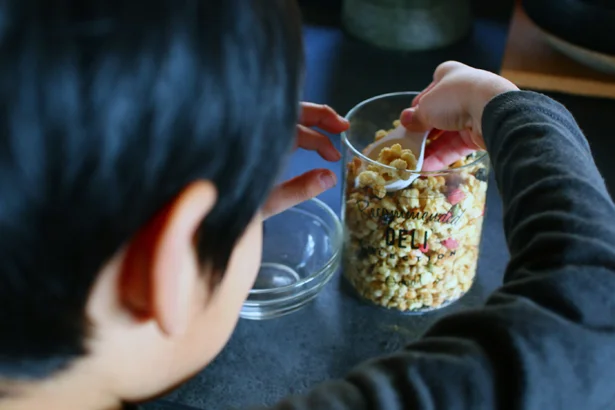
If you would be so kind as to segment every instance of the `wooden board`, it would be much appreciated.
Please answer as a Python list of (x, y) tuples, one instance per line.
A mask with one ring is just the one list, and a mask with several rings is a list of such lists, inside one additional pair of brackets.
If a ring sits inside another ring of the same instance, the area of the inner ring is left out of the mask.
[(540, 91), (548, 91), (587, 96), (609, 98), (615, 98), (615, 76), (604, 74), (582, 65), (555, 50), (547, 42), (542, 32), (528, 17), (518, 1), (513, 15), (501, 70), (500, 74), (522, 88)]

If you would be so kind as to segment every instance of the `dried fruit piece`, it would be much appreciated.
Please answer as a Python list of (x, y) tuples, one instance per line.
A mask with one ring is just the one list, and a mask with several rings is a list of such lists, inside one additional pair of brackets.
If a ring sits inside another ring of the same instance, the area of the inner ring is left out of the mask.
[(449, 189), (454, 189), (458, 187), (464, 180), (462, 176), (458, 173), (452, 173), (446, 177), (446, 183)]
[(381, 224), (386, 225), (388, 225), (392, 223), (395, 218), (393, 214), (391, 213), (383, 213), (385, 214), (381, 215), (380, 220)]
[(465, 194), (461, 189), (457, 188), (453, 190), (448, 194), (447, 199), (452, 205), (455, 205), (459, 203), (464, 200), (466, 195)]
[(440, 222), (443, 223), (447, 223), (453, 218), (453, 214), (450, 210), (440, 218)]
[(442, 242), (442, 243), (447, 249), (452, 250), (457, 249), (458, 245), (459, 246), (458, 242), (454, 239), (453, 238), (449, 238), (443, 241)]
[(476, 172), (475, 177), (475, 178), (479, 180), (479, 181), (486, 182), (488, 178), (488, 176), (486, 168), (481, 168)]

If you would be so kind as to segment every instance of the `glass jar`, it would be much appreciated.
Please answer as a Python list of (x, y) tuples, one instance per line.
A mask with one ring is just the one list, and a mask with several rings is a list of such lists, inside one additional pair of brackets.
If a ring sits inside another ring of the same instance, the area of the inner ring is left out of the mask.
[[(488, 182), (489, 162), (486, 152), (477, 152), (440, 171), (432, 172), (410, 172), (387, 164), (401, 155), (395, 149), (380, 157), (382, 163), (371, 159), (362, 153), (374, 141), (398, 125), (397, 121), (403, 109), (409, 107), (416, 93), (395, 93), (375, 97), (361, 103), (351, 110), (346, 118), (350, 121), (350, 129), (342, 134), (345, 171), (343, 191), (342, 216), (345, 233), (343, 261), (344, 276), (362, 298), (382, 307), (406, 313), (419, 313), (442, 308), (459, 299), (471, 288), (476, 274)], [(412, 176), (418, 176), (408, 187), (388, 193), (383, 184), (394, 179), (408, 179)]]
[(387, 49), (406, 51), (418, 51), (435, 49), (447, 46), (460, 40), (470, 32), (472, 24), (471, 2), (467, 0), (344, 0), (342, 18), (345, 29), (353, 35), (373, 45)]

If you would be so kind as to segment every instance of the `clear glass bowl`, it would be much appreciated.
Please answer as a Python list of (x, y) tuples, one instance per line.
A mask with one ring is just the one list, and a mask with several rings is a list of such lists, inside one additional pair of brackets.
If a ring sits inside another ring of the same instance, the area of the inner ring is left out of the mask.
[(259, 320), (276, 318), (296, 311), (315, 298), (340, 266), (342, 239), (342, 228), (339, 218), (326, 204), (317, 199), (312, 199), (270, 218), (264, 222), (264, 237), (262, 262), (255, 284), (241, 310), (241, 318)]
[[(343, 269), (344, 275), (362, 298), (381, 307), (409, 314), (417, 314), (442, 308), (459, 299), (469, 290), (474, 281), (477, 268), (489, 171), (489, 161), (486, 152), (477, 152), (446, 169), (434, 172), (410, 172), (387, 164), (411, 161), (407, 153), (388, 151), (377, 161), (367, 158), (361, 152), (379, 136), (394, 128), (402, 110), (410, 106), (417, 93), (403, 92), (378, 96), (360, 103), (346, 117), (350, 123), (349, 131), (343, 133), (345, 173), (343, 192), (342, 217), (345, 230)], [(406, 179), (415, 175), (419, 176), (410, 186), (395, 192), (386, 192), (386, 180)]]

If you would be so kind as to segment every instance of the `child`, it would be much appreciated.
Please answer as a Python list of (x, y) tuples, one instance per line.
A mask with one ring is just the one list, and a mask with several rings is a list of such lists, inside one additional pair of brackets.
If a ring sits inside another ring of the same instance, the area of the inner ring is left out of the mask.
[[(201, 369), (218, 353), (230, 335), (259, 264), (261, 218), (331, 187), (331, 175), (317, 169), (270, 192), (272, 183), (293, 142), (300, 85), (300, 26), (289, 0), (150, 1), (144, 9), (117, 1), (90, 1), (86, 7), (69, 9), (66, 2), (51, 5), (33, 0), (5, 5), (2, 44), (3, 143), (0, 160), (0, 225), (3, 235), (0, 247), (0, 389), (0, 409), (108, 410), (157, 396)], [(399, 353), (364, 364), (342, 380), (326, 383), (304, 396), (286, 399), (278, 409), (604, 409), (615, 403), (610, 376), (615, 368), (615, 208), (593, 163), (587, 142), (570, 114), (561, 105), (540, 94), (524, 92), (495, 75), (450, 61), (437, 68), (433, 82), (400, 118), (407, 128), (425, 129), (434, 127), (448, 131), (428, 162), (434, 167), (452, 162), (469, 149), (486, 148), (490, 153), (505, 209), (505, 226), (511, 257), (504, 284), (483, 308), (444, 318), (419, 341)], [(300, 122), (338, 133), (348, 126), (326, 107), (304, 105)], [(332, 161), (340, 158), (325, 137), (301, 125), (297, 142)]]
[(338, 134), (348, 124), (329, 108), (299, 103), (302, 69), (301, 25), (295, 5), (288, 0), (153, 0), (146, 2), (118, 0), (61, 1), (13, 0), (0, 5), (1, 128), (0, 145), (0, 388), (0, 409), (115, 409), (124, 401), (139, 401), (152, 397), (193, 375), (214, 358), (228, 339), (260, 264), (262, 218), (316, 195), (336, 184), (333, 172), (317, 169), (271, 190), (285, 159), (295, 145), (318, 151), (326, 160), (340, 159), (330, 140), (307, 127), (314, 126)]

